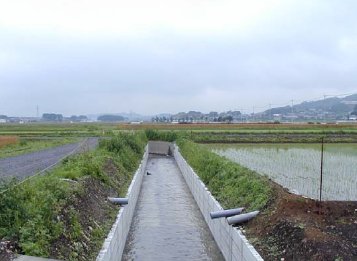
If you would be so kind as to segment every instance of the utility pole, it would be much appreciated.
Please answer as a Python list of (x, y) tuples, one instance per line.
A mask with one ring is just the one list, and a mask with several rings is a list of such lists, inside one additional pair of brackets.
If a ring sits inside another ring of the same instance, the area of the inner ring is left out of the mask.
[(37, 104), (36, 111), (36, 117), (39, 118), (39, 106)]
[(292, 123), (293, 121), (293, 114), (294, 112), (293, 107), (294, 101), (292, 98), (291, 103), (291, 107), (292, 119)]
[(243, 109), (238, 109), (240, 112), (240, 120), (242, 124), (243, 122)]
[(253, 105), (253, 123), (255, 120), (255, 107)]
[(272, 116), (271, 107), (272, 106), (270, 102), (269, 105), (269, 120), (272, 120)]
[(325, 100), (327, 95), (324, 94), (323, 97), (324, 95), (324, 104), (323, 109), (324, 107), (323, 117), (323, 121), (326, 122), (326, 113), (325, 104)]

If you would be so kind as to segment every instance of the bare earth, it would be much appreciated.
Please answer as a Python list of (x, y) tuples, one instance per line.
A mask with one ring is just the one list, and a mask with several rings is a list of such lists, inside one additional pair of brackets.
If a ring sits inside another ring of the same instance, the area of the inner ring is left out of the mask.
[(265, 260), (357, 260), (357, 202), (341, 202), (331, 201), (319, 203), (320, 202), (290, 194), (285, 189), (275, 184), (276, 190), (276, 195), (275, 199), (265, 211), (250, 223), (246, 227), (248, 237)]

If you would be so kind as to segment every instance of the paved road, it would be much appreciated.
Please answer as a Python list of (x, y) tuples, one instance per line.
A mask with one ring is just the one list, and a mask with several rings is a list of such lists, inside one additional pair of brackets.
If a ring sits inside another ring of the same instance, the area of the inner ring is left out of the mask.
[(210, 232), (198, 207), (190, 192), (174, 158), (170, 157), (154, 156), (150, 156), (147, 165), (147, 170), (153, 175), (145, 175), (135, 212), (132, 224), (126, 244), (122, 260), (126, 261), (131, 260), (143, 260), (147, 261), (166, 260), (203, 260), (218, 261), (224, 259)]
[(26, 154), (2, 159), (0, 159), (0, 178), (16, 177), (22, 179), (35, 174), (47, 168), (49, 168), (65, 157), (71, 153), (77, 153), (88, 150), (93, 149), (97, 146), (98, 142), (98, 138), (89, 138), (85, 140), (77, 143), (68, 144), (60, 146)]

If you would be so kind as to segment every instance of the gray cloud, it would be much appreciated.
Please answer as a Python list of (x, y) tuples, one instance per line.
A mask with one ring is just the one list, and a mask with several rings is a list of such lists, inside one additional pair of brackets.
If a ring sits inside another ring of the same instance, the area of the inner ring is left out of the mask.
[(325, 93), (332, 94), (357, 92), (357, 79), (355, 75), (357, 67), (357, 18), (353, 12), (357, 7), (356, 1), (332, 1), (291, 1), (277, 9), (272, 16), (263, 19), (244, 33), (200, 34), (195, 35), (164, 29), (138, 37), (116, 35), (94, 38), (82, 38), (53, 33), (11, 31), (0, 28), (0, 114), (19, 115), (33, 115), (37, 103), (45, 111), (61, 112), (65, 114), (127, 111), (131, 110), (146, 114), (164, 112), (174, 112), (194, 109), (207, 111), (212, 110), (243, 109), (250, 110), (254, 106), (258, 107), (271, 103), (283, 103), (291, 99), (302, 100), (321, 96)]

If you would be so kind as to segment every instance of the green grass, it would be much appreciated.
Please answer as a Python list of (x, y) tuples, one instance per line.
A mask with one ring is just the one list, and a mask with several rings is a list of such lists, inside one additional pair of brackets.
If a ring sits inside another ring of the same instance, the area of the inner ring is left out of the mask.
[(203, 146), (187, 140), (179, 140), (178, 143), (181, 153), (207, 186), (211, 192), (224, 208), (246, 207), (249, 210), (260, 210), (265, 207), (272, 196), (272, 190), (266, 178), (262, 177), (255, 172), (230, 161), (213, 153)]
[(162, 128), (144, 129), (148, 139), (153, 140), (173, 141), (181, 138), (189, 139), (197, 143), (279, 143), (320, 143), (323, 136), (325, 143), (357, 143), (357, 134), (354, 130), (329, 128), (321, 129), (270, 129), (261, 127), (256, 129), (233, 129), (228, 130), (224, 129), (220, 130), (199, 129), (186, 130), (182, 128), (176, 129), (166, 129)]
[(223, 124), (202, 124), (198, 123), (192, 124), (165, 124), (145, 123), (143, 124), (134, 125), (128, 124), (122, 124), (118, 125), (118, 129), (123, 130), (139, 130), (152, 129), (161, 131), (161, 130), (165, 131), (170, 130), (177, 131), (208, 132), (219, 132), (226, 133), (224, 132), (247, 133), (255, 132), (258, 133), (274, 133), (278, 132), (295, 133), (301, 133), (312, 132), (316, 133), (329, 132), (334, 132), (357, 133), (357, 124), (296, 124), (286, 123), (282, 124), (262, 123), (255, 123)]
[(72, 143), (78, 142), (82, 139), (71, 137), (66, 137), (68, 138), (45, 139), (31, 139), (21, 138), (19, 142), (15, 144), (7, 145), (1, 148), (0, 149), (0, 158), (4, 158), (24, 154), (41, 150), (62, 145)]
[(161, 131), (153, 129), (146, 129), (145, 132), (145, 134), (148, 140), (156, 140), (172, 142), (176, 140), (178, 136), (184, 134), (184, 132), (176, 133), (178, 132), (172, 131)]
[[(98, 150), (79, 154), (66, 159), (60, 166), (43, 176), (37, 176), (18, 185), (15, 180), (8, 184), (2, 184), (1, 191), (8, 190), (0, 195), (0, 239), (11, 241), (19, 245), (18, 250), (23, 254), (37, 256), (59, 258), (69, 260), (85, 260), (94, 259), (100, 249), (101, 245), (115, 218), (115, 214), (112, 209), (107, 208), (105, 221), (98, 220), (78, 207), (78, 201), (86, 197), (94, 188), (85, 187), (86, 181), (94, 180), (97, 185), (114, 191), (121, 196), (125, 195), (133, 175), (141, 160), (146, 142), (146, 136), (142, 133), (134, 134), (121, 134), (110, 139), (101, 141)], [(61, 241), (66, 242), (53, 254), (51, 246)], [(109, 161), (113, 169), (109, 173), (106, 167)], [(104, 201), (103, 195), (99, 194), (95, 198)], [(89, 225), (93, 229), (88, 232)], [(84, 238), (90, 238), (89, 242)]]
[[(173, 136), (189, 138), (198, 143), (231, 143), (268, 142), (272, 143), (281, 142), (293, 142), (314, 143), (319, 142), (322, 136), (326, 136), (327, 142), (357, 142), (357, 124), (282, 124), (262, 123), (246, 124), (242, 123), (238, 124), (158, 124), (146, 123), (137, 125), (120, 123), (30, 123), (28, 124), (0, 124), (0, 135), (13, 135), (21, 137), (77, 137), (100, 136), (111, 136), (118, 133), (149, 129), (159, 133), (164, 132), (170, 135), (166, 137), (160, 137), (160, 139), (171, 140)], [(299, 134), (305, 137), (294, 137)], [(150, 138), (155, 139), (156, 134)]]
[(113, 123), (53, 123), (28, 123), (26, 124), (0, 124), (0, 135), (14, 135), (22, 137), (41, 137), (45, 136), (54, 137), (59, 137), (68, 136), (83, 137), (105, 135), (109, 135), (117, 128), (117, 124)]
[(267, 132), (261, 132), (251, 130), (253, 131), (237, 133), (239, 132), (192, 132), (188, 137), (192, 140), (198, 143), (320, 143), (323, 136), (326, 143), (353, 143), (357, 142), (357, 133), (350, 133), (342, 131), (335, 132), (333, 131), (318, 131), (314, 132), (308, 131), (303, 132), (299, 131), (293, 131), (289, 132), (285, 131)]

